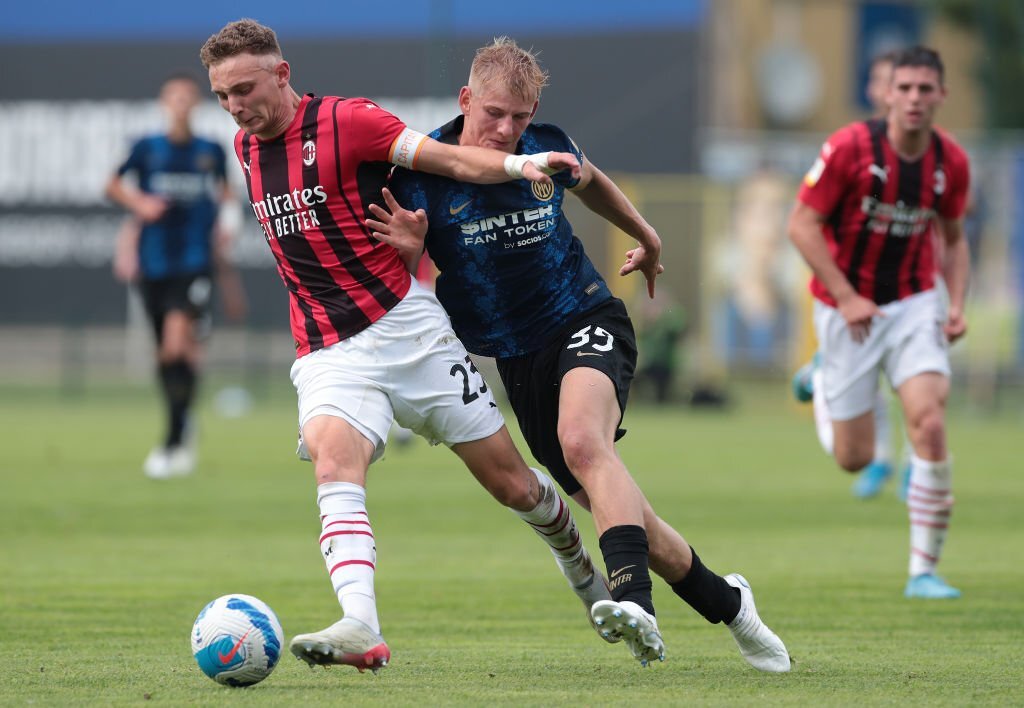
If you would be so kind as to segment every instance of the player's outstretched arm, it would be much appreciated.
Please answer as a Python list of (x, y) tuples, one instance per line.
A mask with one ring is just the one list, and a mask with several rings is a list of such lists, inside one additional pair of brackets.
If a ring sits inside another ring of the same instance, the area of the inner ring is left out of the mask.
[(618, 273), (623, 276), (638, 270), (646, 278), (649, 297), (654, 298), (655, 278), (665, 270), (660, 262), (661, 240), (654, 228), (646, 221), (617, 185), (606, 175), (587, 160), (582, 167), (580, 182), (572, 190), (588, 208), (619, 228), (637, 241), (639, 246), (626, 252), (626, 260)]
[(425, 237), (428, 227), (427, 215), (423, 209), (418, 209), (414, 212), (403, 208), (388, 188), (383, 188), (382, 193), (387, 209), (376, 204), (370, 204), (369, 209), (375, 218), (366, 220), (366, 224), (373, 237), (395, 248), (409, 271), (415, 273), (424, 250)]
[(566, 168), (575, 178), (579, 177), (579, 164), (575, 156), (569, 153), (551, 152), (532, 155), (511, 155), (495, 150), (473, 146), (456, 146), (428, 139), (423, 142), (414, 165), (415, 169), (445, 176), (460, 181), (484, 184), (498, 183), (523, 178), (534, 182), (551, 183), (550, 175)]

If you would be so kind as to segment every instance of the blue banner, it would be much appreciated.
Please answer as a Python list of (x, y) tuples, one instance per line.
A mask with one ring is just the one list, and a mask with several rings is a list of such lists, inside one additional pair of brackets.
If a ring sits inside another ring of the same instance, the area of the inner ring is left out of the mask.
[(859, 8), (858, 29), (852, 66), (856, 72), (854, 85), (854, 103), (865, 110), (871, 110), (871, 105), (865, 93), (871, 61), (877, 55), (917, 44), (920, 40), (922, 29), (922, 12), (916, 5), (900, 2), (863, 2)]
[(247, 16), (275, 28), (281, 38), (379, 37), (472, 36), (484, 34), (581, 34), (613, 31), (687, 29), (702, 26), (708, 11), (708, 0), (646, 0), (640, 3), (596, 2), (589, 0), (519, 0), (513, 5), (482, 2), (475, 0), (392, 0), (385, 4), (339, 0), (332, 3), (294, 4), (257, 0), (240, 9), (237, 3), (220, 0), (179, 0), (173, 3), (150, 3), (137, 0), (110, 0), (100, 3), (84, 3), (77, 0), (44, 0), (40, 2), (10, 3), (0, 24), (0, 43), (125, 41), (148, 39), (193, 39), (210, 35), (226, 23)]

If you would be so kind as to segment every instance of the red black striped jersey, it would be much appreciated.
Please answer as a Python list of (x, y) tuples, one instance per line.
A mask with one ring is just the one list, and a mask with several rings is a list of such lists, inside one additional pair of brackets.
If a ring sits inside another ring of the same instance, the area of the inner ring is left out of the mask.
[(335, 343), (364, 330), (396, 305), (408, 292), (411, 278), (395, 249), (373, 239), (365, 225), (370, 202), (379, 201), (392, 162), (411, 165), (413, 159), (403, 159), (402, 150), (418, 147), (417, 137), (401, 120), (364, 98), (317, 97), (310, 94), (304, 96), (289, 127), (278, 137), (266, 141), (240, 131), (233, 142), (248, 188), (250, 203), (277, 262), (278, 271), (289, 293), (291, 326), (298, 357)]
[[(912, 162), (900, 158), (888, 141), (886, 120), (879, 119), (847, 125), (832, 135), (825, 143), (818, 158), (805, 177), (798, 196), (799, 200), (825, 217), (823, 231), (832, 257), (857, 292), (881, 305), (934, 287), (936, 264), (934, 228), (936, 216), (954, 220), (964, 213), (969, 183), (968, 159), (963, 149), (947, 134), (934, 130), (927, 153)], [(817, 277), (811, 279), (811, 293), (824, 303), (835, 306), (835, 301)]]

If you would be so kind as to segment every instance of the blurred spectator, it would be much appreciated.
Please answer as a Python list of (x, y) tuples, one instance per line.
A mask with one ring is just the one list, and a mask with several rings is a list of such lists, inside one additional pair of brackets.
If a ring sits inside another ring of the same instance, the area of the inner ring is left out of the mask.
[(679, 370), (680, 343), (686, 333), (687, 321), (685, 311), (664, 288), (657, 291), (652, 299), (644, 295), (636, 306), (639, 359), (635, 380), (635, 388), (645, 392), (649, 385), (658, 404), (665, 404), (670, 400), (675, 379)]
[(718, 320), (720, 346), (725, 357), (731, 363), (767, 368), (777, 364), (786, 345), (790, 328), (790, 294), (796, 290), (793, 284), (797, 277), (797, 262), (791, 250), (785, 247), (785, 222), (792, 198), (790, 181), (780, 172), (765, 166), (749, 176), (737, 189), (733, 236), (722, 243), (715, 259), (725, 291)]

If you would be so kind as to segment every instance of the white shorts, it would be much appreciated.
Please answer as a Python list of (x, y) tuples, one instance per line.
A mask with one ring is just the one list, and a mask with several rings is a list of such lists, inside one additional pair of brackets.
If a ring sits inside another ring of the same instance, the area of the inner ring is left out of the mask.
[(328, 415), (343, 418), (376, 446), (371, 462), (381, 457), (393, 420), (423, 436), (432, 444), (444, 443), (449, 445), (483, 439), (500, 430), (504, 422), (491, 391), (453, 331), (448, 316), (433, 293), (413, 281), (408, 295), (377, 322), (350, 338), (297, 359), (289, 372), (298, 394), (300, 441), (299, 456), (308, 459), (301, 437), (301, 429), (313, 416)]
[(854, 342), (845, 321), (837, 309), (815, 300), (814, 305), (814, 320), (821, 356), (819, 367), (821, 372), (820, 380), (832, 420), (840, 421), (855, 418), (873, 409), (878, 385), (879, 372), (884, 372), (893, 388), (897, 388), (913, 376), (930, 371), (950, 376), (948, 343), (942, 328), (945, 318), (939, 292), (929, 290), (879, 307), (886, 316), (873, 318), (869, 337), (861, 343)]

